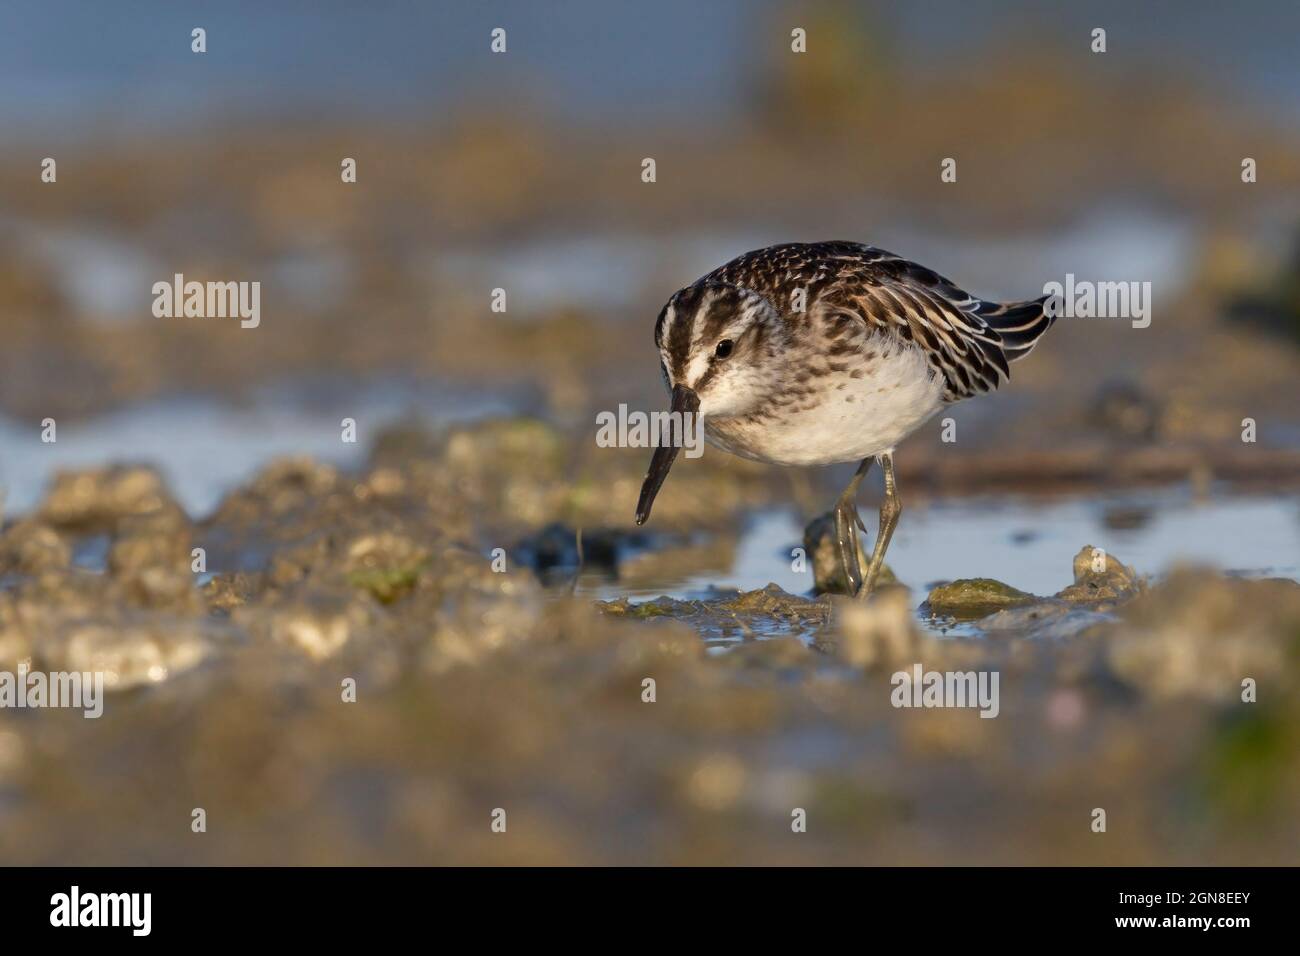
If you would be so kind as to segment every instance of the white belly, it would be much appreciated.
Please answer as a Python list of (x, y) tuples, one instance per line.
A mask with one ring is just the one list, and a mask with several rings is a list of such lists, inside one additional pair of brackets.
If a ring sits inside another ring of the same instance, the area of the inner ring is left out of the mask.
[(918, 350), (907, 348), (888, 356), (860, 378), (852, 378), (849, 372), (831, 373), (814, 380), (818, 392), (796, 406), (741, 418), (705, 418), (706, 435), (711, 444), (742, 457), (783, 465), (817, 465), (858, 461), (890, 451), (942, 408), (942, 384)]

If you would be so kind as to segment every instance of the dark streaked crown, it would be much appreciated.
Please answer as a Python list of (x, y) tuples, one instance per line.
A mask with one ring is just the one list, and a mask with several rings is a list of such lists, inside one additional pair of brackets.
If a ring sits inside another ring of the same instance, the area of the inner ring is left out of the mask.
[(673, 380), (680, 381), (684, 376), (691, 357), (691, 344), (698, 337), (708, 341), (720, 335), (723, 329), (734, 320), (746, 301), (746, 292), (729, 283), (710, 281), (701, 281), (680, 290), (671, 297), (657, 319), (655, 329), (655, 343), (664, 355)]

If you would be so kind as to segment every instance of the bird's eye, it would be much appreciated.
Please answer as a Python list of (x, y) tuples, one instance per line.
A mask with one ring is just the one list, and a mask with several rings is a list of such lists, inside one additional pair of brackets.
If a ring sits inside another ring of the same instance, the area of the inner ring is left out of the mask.
[(715, 356), (723, 360), (732, 354), (734, 342), (724, 339), (719, 342), (715, 349)]

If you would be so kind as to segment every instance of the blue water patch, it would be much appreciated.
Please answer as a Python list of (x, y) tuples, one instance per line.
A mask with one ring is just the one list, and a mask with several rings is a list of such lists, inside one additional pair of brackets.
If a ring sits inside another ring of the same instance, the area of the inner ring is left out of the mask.
[[(1300, 503), (1290, 496), (1230, 496), (1226, 492), (1201, 502), (1180, 488), (1140, 493), (1037, 501), (1012, 498), (968, 498), (908, 504), (889, 548), (887, 561), (900, 581), (911, 587), (918, 604), (935, 583), (963, 578), (993, 577), (1026, 592), (1049, 596), (1073, 583), (1072, 558), (1085, 545), (1102, 548), (1143, 575), (1159, 576), (1179, 562), (1203, 564), (1240, 576), (1300, 579)], [(642, 580), (630, 568), (616, 584), (585, 579), (578, 592), (609, 601), (625, 595), (635, 602), (665, 595), (681, 599), (702, 599), (718, 588), (753, 590), (773, 582), (794, 595), (811, 592), (811, 570), (799, 570), (793, 551), (803, 544), (803, 522), (791, 508), (758, 512), (743, 528), (728, 568)], [(868, 529), (874, 531), (874, 516), (865, 501), (862, 510)], [(953, 634), (964, 632), (961, 624), (951, 624)]]
[[(353, 390), (304, 382), (256, 391), (250, 403), (237, 407), (203, 396), (183, 396), (147, 402), (86, 421), (59, 422), (56, 443), (42, 443), (40, 425), (0, 417), (0, 498), (6, 518), (23, 513), (37, 505), (56, 472), (127, 462), (156, 466), (176, 498), (193, 518), (210, 514), (224, 495), (278, 456), (307, 455), (341, 468), (360, 466), (379, 430), (395, 421), (413, 417), (432, 426), (515, 412), (518, 403), (508, 395), (392, 381)], [(341, 438), (344, 417), (357, 422), (357, 442), (345, 443)]]

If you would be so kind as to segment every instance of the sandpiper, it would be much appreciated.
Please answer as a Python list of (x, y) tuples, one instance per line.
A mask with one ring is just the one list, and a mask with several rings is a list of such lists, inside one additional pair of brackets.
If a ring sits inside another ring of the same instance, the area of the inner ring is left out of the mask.
[[(937, 273), (884, 250), (848, 241), (780, 244), (741, 255), (672, 295), (657, 318), (654, 335), (673, 412), (702, 416), (708, 442), (745, 458), (783, 465), (822, 465), (854, 461), (861, 463), (834, 508), (837, 546), (851, 592), (861, 596), (872, 593), (901, 510), (893, 466), (895, 446), (943, 407), (991, 390), (1009, 376), (1009, 363), (1025, 357), (1055, 319), (1045, 307), (1048, 297), (1000, 305), (971, 296)], [(858, 563), (857, 528), (863, 527), (855, 505), (858, 488), (873, 459), (881, 462), (885, 492), (875, 546), (865, 574)], [(678, 451), (666, 442), (655, 450), (641, 492), (635, 520), (643, 525)]]

